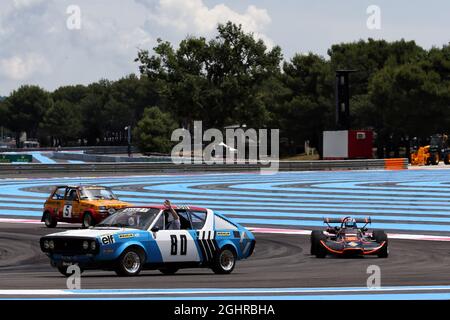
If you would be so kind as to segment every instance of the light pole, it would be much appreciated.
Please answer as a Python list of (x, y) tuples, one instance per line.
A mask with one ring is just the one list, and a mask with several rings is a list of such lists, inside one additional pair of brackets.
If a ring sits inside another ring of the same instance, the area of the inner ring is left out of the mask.
[(131, 157), (132, 156), (131, 151), (131, 125), (129, 125), (124, 128), (126, 131), (127, 129), (127, 142), (128, 144), (127, 149), (128, 153), (128, 157)]

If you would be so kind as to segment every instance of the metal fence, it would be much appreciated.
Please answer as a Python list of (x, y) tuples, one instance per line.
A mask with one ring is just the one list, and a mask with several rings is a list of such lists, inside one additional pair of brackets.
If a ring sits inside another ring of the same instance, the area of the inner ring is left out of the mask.
[[(0, 175), (39, 173), (84, 173), (88, 172), (109, 173), (154, 173), (205, 172), (247, 172), (258, 171), (262, 168), (268, 168), (268, 166), (257, 164), (222, 164), (218, 165), (196, 164), (176, 164), (169, 162), (159, 162), (155, 163), (84, 163), (80, 164), (70, 163), (43, 164), (39, 163), (23, 164), (0, 164)], [(387, 164), (391, 159), (376, 159), (372, 160), (334, 160), (312, 161), (279, 161), (279, 171), (305, 171), (328, 170), (359, 170), (382, 169), (394, 169)], [(397, 159), (395, 169), (408, 169), (408, 159)]]

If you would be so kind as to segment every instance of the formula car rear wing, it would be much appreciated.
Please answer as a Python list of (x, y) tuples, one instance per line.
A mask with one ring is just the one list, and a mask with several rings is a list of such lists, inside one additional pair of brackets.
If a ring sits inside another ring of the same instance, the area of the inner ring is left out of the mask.
[[(330, 224), (337, 224), (335, 223), (341, 224), (343, 221), (349, 217), (344, 217), (346, 218), (324, 218), (324, 223), (331, 227)], [(362, 227), (364, 228), (369, 224), (373, 223), (372, 222), (370, 217), (366, 217), (368, 218), (355, 218), (354, 221), (358, 224), (366, 224)]]

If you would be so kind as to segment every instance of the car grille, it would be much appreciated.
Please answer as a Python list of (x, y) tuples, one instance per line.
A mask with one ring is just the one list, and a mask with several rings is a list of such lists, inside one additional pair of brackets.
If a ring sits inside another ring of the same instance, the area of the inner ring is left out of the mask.
[[(90, 249), (87, 250), (83, 249), (83, 241), (88, 241), (90, 245), (90, 243), (95, 240), (91, 238), (73, 238), (67, 239), (55, 237), (56, 238), (42, 238), (40, 242), (41, 248), (43, 251), (48, 252), (59, 254), (74, 255), (81, 254), (94, 253), (92, 254), (98, 253), (99, 247), (98, 242), (94, 251)], [(54, 241), (54, 249), (44, 249), (43, 241), (45, 240), (51, 241), (50, 240)]]

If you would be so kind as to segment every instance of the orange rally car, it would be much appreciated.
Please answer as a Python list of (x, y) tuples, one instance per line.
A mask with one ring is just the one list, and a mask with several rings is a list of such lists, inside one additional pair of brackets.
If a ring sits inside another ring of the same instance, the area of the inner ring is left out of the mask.
[(56, 226), (59, 221), (71, 223), (82, 223), (84, 228), (95, 225), (110, 215), (114, 214), (117, 210), (132, 205), (126, 202), (120, 201), (110, 188), (102, 186), (66, 186), (57, 186), (46, 201), (44, 205), (43, 215), (41, 220), (47, 227), (52, 228)]

